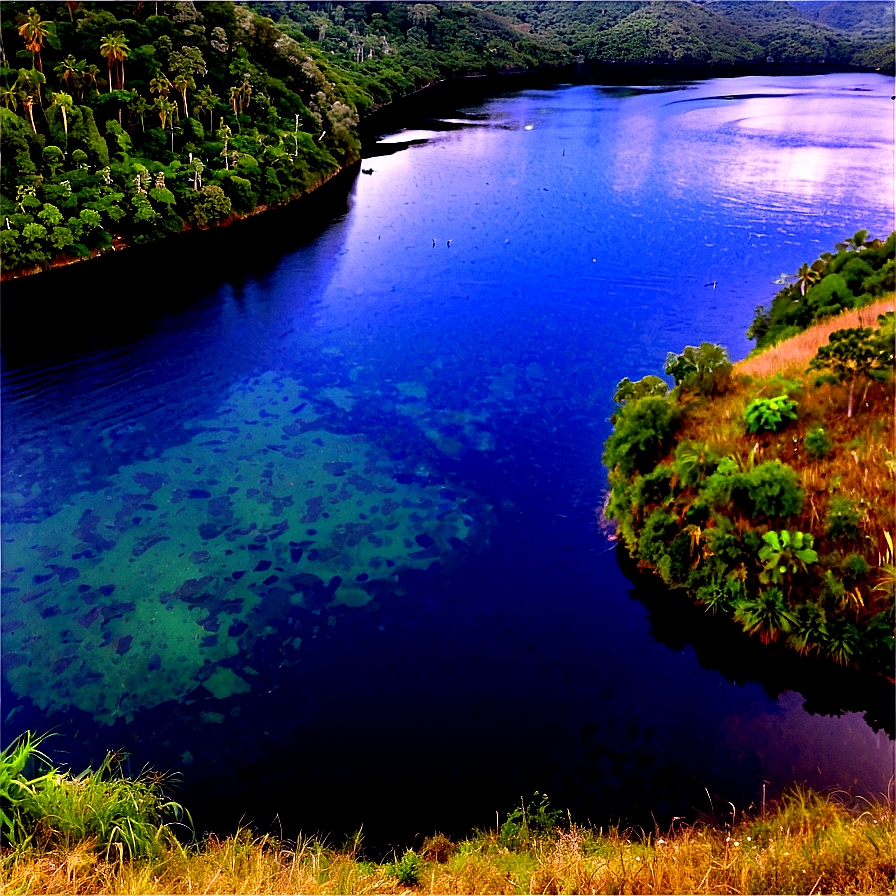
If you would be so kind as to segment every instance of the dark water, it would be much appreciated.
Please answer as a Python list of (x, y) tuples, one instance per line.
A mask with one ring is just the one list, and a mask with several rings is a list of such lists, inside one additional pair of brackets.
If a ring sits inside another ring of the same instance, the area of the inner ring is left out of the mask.
[(860, 228), (883, 237), (894, 227), (891, 80), (873, 74), (776, 79), (752, 77), (641, 89), (570, 86), (495, 96), (475, 105), (441, 109), (373, 146), (360, 174), (337, 181), (313, 202), (230, 229), (4, 288), (3, 479), (3, 742), (26, 728), (60, 731), (55, 745), (77, 765), (113, 746), (130, 750), (132, 766), (182, 769), (187, 801), (202, 827), (226, 827), (243, 817), (295, 831), (365, 829), (373, 843), (396, 842), (436, 828), (465, 832), (539, 788), (583, 818), (646, 821), (747, 805), (795, 781), (871, 794), (887, 789), (893, 766), (892, 688), (764, 649), (664, 593), (657, 579), (626, 575), (596, 516), (607, 486), (600, 460), (617, 380), (660, 372), (667, 351), (711, 339), (743, 357), (754, 306), (771, 298), (774, 280)]

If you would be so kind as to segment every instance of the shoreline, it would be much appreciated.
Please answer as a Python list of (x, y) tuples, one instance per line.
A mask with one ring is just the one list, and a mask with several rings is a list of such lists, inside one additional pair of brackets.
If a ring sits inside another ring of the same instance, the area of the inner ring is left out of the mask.
[(476, 95), (491, 93), (499, 83), (503, 90), (525, 89), (568, 81), (579, 84), (617, 84), (697, 80), (713, 78), (733, 78), (763, 74), (772, 76), (847, 73), (892, 74), (888, 71), (843, 64), (811, 63), (669, 63), (607, 62), (581, 60), (576, 63), (539, 69), (464, 75), (441, 79), (374, 109), (370, 114), (359, 122), (358, 131), (362, 149), (359, 158), (341, 166), (308, 191), (287, 201), (270, 206), (260, 204), (248, 213), (234, 214), (206, 228), (190, 225), (156, 242), (136, 245), (120, 240), (109, 250), (92, 250), (88, 257), (59, 256), (44, 267), (20, 268), (0, 273), (0, 282), (8, 284), (52, 271), (69, 270), (81, 263), (109, 257), (123, 251), (172, 245), (170, 241), (189, 233), (213, 233), (267, 212), (280, 212), (319, 194), (321, 189), (360, 166), (364, 153), (378, 135), (394, 127), (400, 127), (399, 117), (418, 111), (425, 101), (457, 102)]

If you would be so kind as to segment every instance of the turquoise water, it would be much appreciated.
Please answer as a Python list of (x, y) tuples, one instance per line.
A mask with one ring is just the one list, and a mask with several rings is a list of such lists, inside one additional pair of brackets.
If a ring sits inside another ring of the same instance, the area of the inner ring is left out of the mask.
[(872, 792), (886, 788), (893, 761), (892, 691), (794, 664), (679, 606), (651, 579), (628, 579), (597, 516), (607, 487), (600, 460), (617, 380), (660, 372), (666, 352), (711, 339), (743, 357), (754, 305), (771, 300), (775, 280), (862, 227), (881, 237), (893, 229), (892, 81), (872, 74), (784, 78), (755, 77), (625, 89), (584, 84), (496, 95), (470, 105), (439, 108), (371, 145), (361, 173), (332, 185), (324, 198), (216, 235), (80, 267), (4, 288), (3, 573), (3, 736), (54, 726), (74, 763), (123, 745), (135, 763), (183, 769), (191, 803), (207, 827), (248, 815), (264, 826), (276, 816), (307, 829), (365, 829), (386, 840), (433, 826), (485, 824), (536, 787), (588, 818), (667, 816), (705, 809), (706, 791), (742, 806), (795, 780)]

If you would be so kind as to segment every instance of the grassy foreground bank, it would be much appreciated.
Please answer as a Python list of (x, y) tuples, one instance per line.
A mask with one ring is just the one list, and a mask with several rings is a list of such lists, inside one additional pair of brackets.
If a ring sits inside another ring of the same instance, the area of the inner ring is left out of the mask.
[(528, 806), (522, 802), (496, 827), (455, 842), (440, 834), (415, 837), (412, 847), (375, 862), (365, 854), (362, 830), (337, 848), (320, 836), (288, 840), (241, 829), (230, 836), (193, 836), (189, 813), (168, 795), (171, 778), (148, 771), (134, 779), (121, 774), (120, 756), (111, 753), (96, 771), (89, 769), (77, 775), (57, 768), (39, 748), (44, 738), (26, 734), (3, 751), (0, 768), (3, 893), (127, 894), (460, 893), (893, 893), (895, 844), (893, 790), (876, 801), (795, 788), (773, 803), (743, 814), (731, 803), (713, 807), (714, 817), (692, 825), (674, 823), (670, 831), (587, 827), (573, 823), (539, 794)]
[(210, 836), (200, 843), (185, 847), (169, 845), (152, 858), (112, 863), (98, 856), (89, 843), (72, 844), (64, 848), (8, 850), (3, 859), (4, 893), (130, 894), (457, 893), (731, 893), (837, 893), (878, 894), (894, 892), (894, 819), (892, 806), (881, 803), (844, 804), (837, 799), (797, 789), (765, 813), (737, 819), (733, 826), (695, 825), (666, 833), (636, 834), (621, 829), (597, 830), (568, 825), (540, 828), (505, 822), (500, 830), (477, 833), (458, 843), (437, 835), (390, 862), (365, 862), (361, 839), (336, 849), (313, 837), (290, 843), (244, 830), (224, 839)]

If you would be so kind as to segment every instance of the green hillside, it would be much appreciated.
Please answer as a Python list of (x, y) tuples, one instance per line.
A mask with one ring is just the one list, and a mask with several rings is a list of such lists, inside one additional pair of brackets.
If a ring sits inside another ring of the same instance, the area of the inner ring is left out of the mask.
[(888, 2), (801, 2), (797, 3), (735, 0), (705, 0), (698, 2), (671, 0), (664, 2), (589, 2), (549, 3), (503, 2), (478, 4), (527, 27), (531, 33), (562, 42), (574, 52), (592, 61), (654, 63), (762, 63), (770, 58), (779, 63), (811, 63), (850, 64), (893, 71), (894, 58), (893, 4)]

